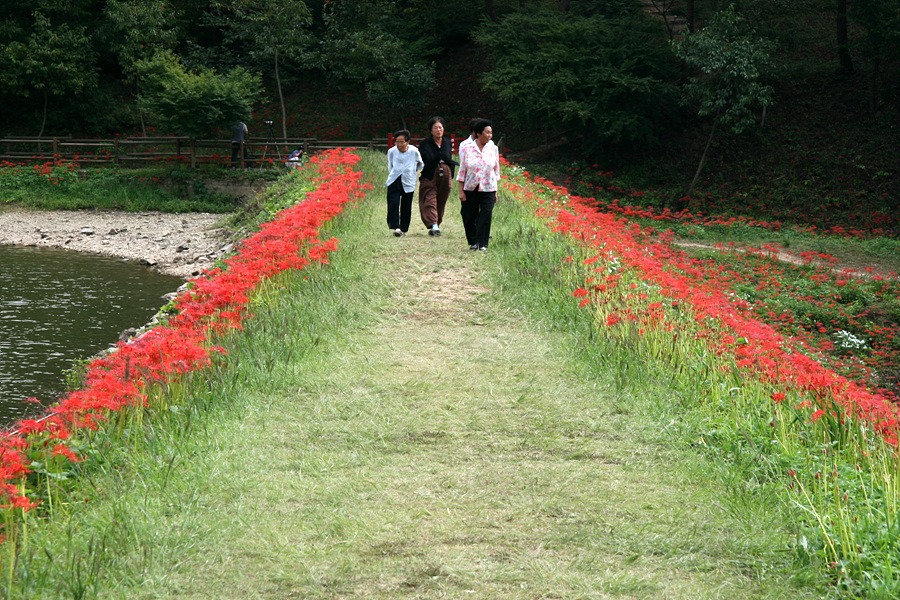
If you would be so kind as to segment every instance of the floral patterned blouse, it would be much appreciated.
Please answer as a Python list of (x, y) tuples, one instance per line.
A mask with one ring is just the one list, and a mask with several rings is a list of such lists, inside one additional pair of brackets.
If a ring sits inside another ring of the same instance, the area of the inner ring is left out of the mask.
[(461, 151), (460, 158), (460, 166), (457, 178), (462, 184), (464, 190), (471, 191), (477, 189), (484, 192), (497, 192), (500, 174), (499, 157), (499, 149), (490, 139), (481, 150), (476, 143), (467, 144)]

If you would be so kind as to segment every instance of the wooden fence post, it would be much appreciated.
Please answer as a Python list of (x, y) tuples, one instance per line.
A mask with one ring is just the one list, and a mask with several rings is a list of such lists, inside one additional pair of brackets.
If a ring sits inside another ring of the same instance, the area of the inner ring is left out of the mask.
[(114, 154), (113, 163), (117, 165), (119, 164), (119, 139), (117, 138), (115, 139), (114, 140)]

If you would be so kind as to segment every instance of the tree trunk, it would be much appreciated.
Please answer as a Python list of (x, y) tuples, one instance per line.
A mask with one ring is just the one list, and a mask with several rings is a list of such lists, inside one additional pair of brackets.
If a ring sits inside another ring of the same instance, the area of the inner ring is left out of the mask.
[(569, 11), (570, 5), (570, 0), (560, 0), (559, 3), (560, 10), (562, 13), (566, 13)]
[(880, 80), (880, 67), (881, 59), (877, 56), (872, 59), (872, 70), (870, 78), (870, 91), (869, 106), (870, 112), (874, 114), (878, 108), (880, 92), (879, 88)]
[(836, 20), (837, 32), (837, 42), (840, 65), (842, 73), (849, 75), (854, 73), (854, 68), (852, 58), (849, 50), (848, 37), (848, 27), (847, 0), (837, 0), (837, 16)]
[(717, 115), (714, 121), (705, 147), (696, 172), (684, 196), (690, 196), (693, 192), (703, 166), (707, 156), (708, 151), (710, 147), (718, 121), (718, 117)]
[(686, 0), (686, 20), (688, 31), (693, 34), (695, 30), (695, 13), (694, 9), (695, 1), (693, 0)]
[(275, 66), (275, 75), (282, 115), (282, 121), (283, 139), (287, 140), (286, 121), (286, 110), (282, 87), (280, 79), (279, 61), (278, 49), (276, 45), (274, 54)]
[(488, 18), (493, 22), (497, 22), (496, 12), (493, 0), (485, 0), (485, 7)]
[(368, 110), (368, 102), (364, 103), (364, 107), (360, 116), (357, 139), (360, 140), (362, 139), (362, 132), (363, 128), (366, 118)]
[(45, 89), (43, 96), (44, 96), (43, 110), (42, 121), (40, 131), (38, 134), (38, 137), (42, 137), (46, 125), (48, 108), (48, 93)]
[[(138, 103), (138, 109), (140, 125), (141, 127), (142, 137), (147, 137), (146, 124), (145, 115), (144, 111), (140, 108)], [(140, 89), (139, 80), (135, 79), (134, 83), (133, 92), (135, 98), (138, 98), (140, 95)]]

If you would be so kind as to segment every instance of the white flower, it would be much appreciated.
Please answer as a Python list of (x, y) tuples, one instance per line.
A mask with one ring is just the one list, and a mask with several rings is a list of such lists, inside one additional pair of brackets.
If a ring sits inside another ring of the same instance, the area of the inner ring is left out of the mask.
[(842, 330), (838, 330), (833, 334), (836, 346), (842, 349), (849, 350), (857, 350), (866, 347), (866, 340), (858, 338), (848, 331)]

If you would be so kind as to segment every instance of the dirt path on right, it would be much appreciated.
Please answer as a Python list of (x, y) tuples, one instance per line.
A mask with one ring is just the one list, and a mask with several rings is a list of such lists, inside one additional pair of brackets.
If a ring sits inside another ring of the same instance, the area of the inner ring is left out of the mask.
[[(764, 250), (763, 255), (775, 260), (796, 266), (809, 265), (825, 269), (836, 275), (844, 274), (856, 279), (871, 279), (877, 277), (888, 279), (896, 278), (896, 274), (887, 273), (876, 268), (842, 264), (838, 261), (826, 261), (816, 257), (807, 259), (783, 249), (777, 250)], [(749, 252), (743, 245), (738, 244), (733, 247), (724, 248), (712, 243), (703, 243), (680, 240), (675, 240), (673, 244), (688, 251), (695, 250), (701, 250), (719, 252)]]

